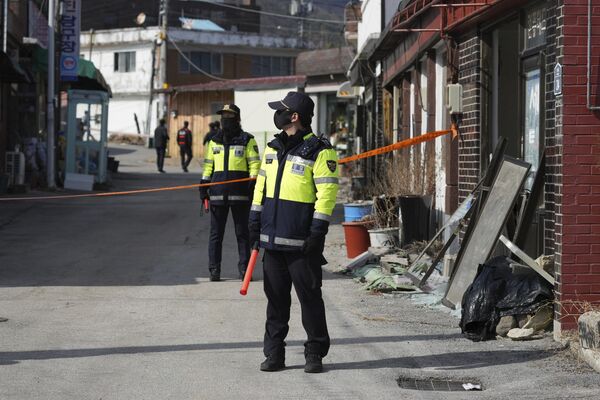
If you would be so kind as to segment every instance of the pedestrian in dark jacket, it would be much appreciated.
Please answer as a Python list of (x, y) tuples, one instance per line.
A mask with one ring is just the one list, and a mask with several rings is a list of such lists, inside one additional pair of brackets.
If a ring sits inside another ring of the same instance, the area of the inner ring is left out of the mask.
[(189, 128), (189, 122), (184, 120), (184, 127), (178, 131), (177, 136), (177, 142), (180, 148), (180, 154), (182, 170), (185, 172), (188, 172), (188, 167), (192, 159), (192, 133)]
[(167, 144), (169, 140), (168, 132), (166, 126), (166, 122), (163, 118), (159, 121), (160, 125), (155, 129), (154, 136), (154, 146), (156, 150), (157, 156), (157, 165), (159, 173), (165, 173), (164, 168), (164, 161), (166, 150)]

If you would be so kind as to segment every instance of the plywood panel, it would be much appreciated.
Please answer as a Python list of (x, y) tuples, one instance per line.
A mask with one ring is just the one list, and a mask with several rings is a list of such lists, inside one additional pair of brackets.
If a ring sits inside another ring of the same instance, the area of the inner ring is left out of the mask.
[(219, 119), (218, 115), (212, 113), (212, 104), (233, 103), (233, 91), (229, 90), (227, 91), (193, 92), (187, 93), (181, 93), (171, 96), (170, 107), (170, 111), (177, 111), (177, 116), (175, 119), (169, 112), (169, 132), (170, 138), (169, 155), (174, 158), (179, 158), (179, 148), (176, 141), (177, 131), (183, 127), (184, 121), (190, 121), (190, 129), (193, 135), (193, 157), (199, 159), (204, 159), (204, 147), (202, 141), (209, 128), (208, 124), (212, 121)]
[(468, 287), (474, 280), (479, 265), (485, 263), (496, 245), (501, 231), (505, 224), (508, 216), (521, 189), (530, 168), (530, 164), (507, 157), (502, 162), (491, 189), (480, 214), (477, 218), (472, 233), (466, 242), (462, 244), (464, 252), (455, 267), (455, 272), (450, 283), (443, 303), (449, 307), (460, 307), (463, 295)]

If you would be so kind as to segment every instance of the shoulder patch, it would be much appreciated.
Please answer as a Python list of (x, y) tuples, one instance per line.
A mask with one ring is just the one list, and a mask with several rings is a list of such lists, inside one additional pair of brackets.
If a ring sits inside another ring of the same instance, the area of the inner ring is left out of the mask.
[(327, 160), (326, 162), (329, 169), (332, 173), (335, 172), (337, 166), (337, 162), (333, 160)]

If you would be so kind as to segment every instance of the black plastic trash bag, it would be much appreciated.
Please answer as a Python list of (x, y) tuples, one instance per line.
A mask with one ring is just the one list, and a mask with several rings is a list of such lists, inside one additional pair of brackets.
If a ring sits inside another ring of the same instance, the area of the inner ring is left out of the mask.
[(479, 341), (493, 339), (496, 335), (496, 327), (501, 317), (511, 315), (516, 315), (533, 313), (539, 306), (553, 299), (553, 294), (551, 285), (532, 270), (515, 274), (510, 267), (511, 259), (500, 255), (479, 266), (477, 276), (465, 293), (462, 300), (462, 314), (460, 324), (463, 334), (472, 341)]

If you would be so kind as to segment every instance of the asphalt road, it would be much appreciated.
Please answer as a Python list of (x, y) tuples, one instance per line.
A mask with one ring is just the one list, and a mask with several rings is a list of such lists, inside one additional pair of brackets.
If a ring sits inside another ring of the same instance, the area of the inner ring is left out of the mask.
[[(468, 398), (595, 399), (600, 391), (600, 376), (568, 355), (549, 338), (531, 343), (499, 342), (473, 343), (461, 337), (455, 317), (414, 305), (407, 299), (367, 295), (353, 282), (327, 273), (323, 286), (332, 343), (324, 374), (314, 375), (303, 373), (303, 331), (295, 295), (287, 351), (287, 370), (276, 373), (260, 373), (266, 300), (263, 296), (260, 265), (247, 297), (240, 297), (235, 242), (231, 220), (226, 235), (223, 268), (224, 282), (209, 283), (206, 253), (209, 217), (201, 217), (197, 191), (191, 190), (128, 197), (13, 203), (0, 203), (0, 315), (9, 321), (0, 323), (0, 400), (58, 399), (384, 399), (464, 399)], [(154, 172), (151, 151), (122, 146), (117, 151), (122, 171), (114, 181), (115, 189), (130, 189), (195, 183), (199, 177), (199, 166), (195, 163), (190, 174), (179, 173), (176, 163), (169, 164), (165, 175)], [(400, 389), (395, 380), (400, 376), (450, 378), (466, 382), (482, 381), (485, 391), (478, 393), (444, 393)], [(328, 241), (328, 259), (340, 263), (343, 259), (340, 226), (334, 226)]]

